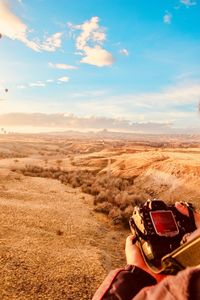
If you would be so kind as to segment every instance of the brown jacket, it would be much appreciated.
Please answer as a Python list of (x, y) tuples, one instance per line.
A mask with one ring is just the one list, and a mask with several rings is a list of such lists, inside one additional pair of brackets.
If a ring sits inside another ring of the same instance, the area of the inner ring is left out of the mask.
[(162, 300), (200, 300), (200, 267), (188, 268), (180, 272), (176, 276), (172, 275), (168, 276), (159, 283), (157, 284), (156, 280), (150, 275), (144, 271), (136, 267), (132, 266), (128, 266), (123, 269), (118, 269), (110, 272), (102, 284), (96, 292), (92, 300)]

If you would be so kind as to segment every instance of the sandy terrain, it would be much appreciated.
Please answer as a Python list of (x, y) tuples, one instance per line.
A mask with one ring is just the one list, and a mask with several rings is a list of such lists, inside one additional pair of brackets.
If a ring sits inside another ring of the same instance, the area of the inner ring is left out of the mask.
[(1, 299), (91, 299), (93, 292), (111, 267), (115, 267), (120, 259), (114, 251), (117, 247), (122, 253), (123, 245), (123, 236), (95, 217), (90, 204), (90, 196), (84, 196), (76, 190), (65, 186), (56, 180), (23, 177), (1, 169), (0, 209), (1, 231), (0, 235), (1, 241), (1, 292)]
[(125, 263), (123, 251), (125, 238), (130, 231), (120, 226), (114, 226), (107, 216), (94, 212), (93, 196), (81, 192), (81, 188), (73, 188), (68, 184), (62, 184), (60, 180), (49, 178), (33, 177), (28, 174), (24, 175), (18, 171), (28, 165), (39, 166), (45, 168), (58, 168), (62, 170), (86, 170), (95, 171), (98, 176), (105, 174), (119, 178), (131, 179), (133, 183), (133, 194), (137, 192), (152, 197), (159, 197), (172, 202), (179, 200), (192, 201), (198, 208), (200, 201), (200, 193), (198, 188), (200, 184), (200, 148), (156, 148), (149, 145), (144, 146), (131, 143), (118, 141), (93, 141), (57, 139), (51, 137), (17, 136), (0, 136), (0, 257), (1, 261), (0, 276), (0, 299), (25, 299), (91, 299), (94, 292), (110, 269), (121, 266)]

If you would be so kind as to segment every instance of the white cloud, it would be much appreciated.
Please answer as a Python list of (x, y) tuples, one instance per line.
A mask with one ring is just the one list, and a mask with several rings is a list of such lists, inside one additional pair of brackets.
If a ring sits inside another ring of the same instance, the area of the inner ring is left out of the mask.
[(51, 83), (55, 81), (52, 79), (47, 79), (46, 82)]
[(195, 1), (187, 0), (180, 0), (180, 4), (181, 3), (187, 7), (196, 5), (196, 2)]
[(17, 89), (25, 89), (27, 87), (24, 85), (17, 85)]
[(53, 128), (80, 129), (84, 130), (93, 129), (102, 129), (107, 128), (110, 130), (137, 131), (138, 132), (165, 132), (170, 130), (170, 123), (162, 122), (141, 122), (143, 123), (133, 122), (125, 119), (115, 118), (98, 117), (92, 116), (78, 116), (73, 114), (59, 113), (45, 114), (47, 113), (8, 113), (10, 114), (0, 115), (0, 122), (6, 126), (28, 126), (35, 126), (48, 127), (52, 130)]
[(50, 67), (64, 70), (74, 70), (79, 68), (77, 67), (72, 65), (64, 64), (59, 64), (61, 63), (54, 64), (50, 62), (49, 65)]
[(11, 12), (9, 8), (5, 3), (1, 2), (0, 5), (0, 32), (2, 35), (7, 37), (13, 40), (17, 40), (25, 44), (25, 45), (33, 50), (38, 52), (43, 51), (47, 51), (52, 52), (61, 47), (61, 39), (62, 33), (58, 32), (48, 37), (42, 42), (38, 41), (38, 39), (30, 40), (28, 37), (30, 30), (26, 24), (18, 17)]
[(31, 87), (44, 87), (47, 85), (45, 83), (38, 81), (39, 82), (31, 83), (28, 85)]
[(69, 81), (69, 77), (65, 76), (66, 77), (62, 77), (57, 80), (60, 82), (68, 82)]
[(56, 51), (56, 49), (61, 47), (62, 40), (61, 42), (62, 33), (60, 32), (58, 32), (49, 37), (47, 37), (45, 41), (39, 45), (38, 45), (41, 51), (42, 50), (52, 52)]
[(76, 101), (73, 101), (73, 108), (72, 112), (76, 112), (80, 111), (84, 114), (88, 114), (88, 112), (96, 116), (101, 116), (103, 107), (103, 114), (105, 117), (118, 118), (124, 117), (128, 120), (133, 120), (138, 123), (142, 120), (146, 122), (172, 122), (182, 127), (187, 126), (189, 127), (200, 126), (198, 112), (198, 104), (200, 97), (200, 83), (186, 84), (172, 86), (156, 92), (149, 92), (143, 93), (141, 92), (129, 94), (108, 95), (104, 95), (97, 97), (93, 96), (92, 98), (86, 97), (86, 101), (82, 101), (79, 96), (75, 97)]
[(93, 65), (100, 67), (106, 66), (110, 66), (113, 62), (113, 59), (112, 54), (107, 51), (99, 46), (98, 44), (95, 48), (87, 47), (85, 49), (85, 55), (81, 60), (82, 63), (85, 63)]
[(169, 87), (158, 92), (144, 93), (137, 93), (130, 95), (123, 95), (122, 99), (120, 101), (127, 104), (133, 105), (137, 104), (137, 106), (146, 105), (147, 105), (146, 108), (155, 108), (160, 109), (162, 108), (172, 110), (172, 107), (182, 105), (189, 105), (197, 103), (200, 97), (200, 83), (192, 83), (194, 84), (189, 83), (191, 84), (178, 85), (174, 85), (176, 86)]
[(127, 49), (123, 48), (124, 49), (120, 49), (119, 53), (120, 51), (120, 54), (127, 56), (129, 55), (129, 53)]
[(80, 50), (84, 50), (88, 43), (88, 41), (99, 43), (103, 44), (103, 40), (104, 42), (106, 38), (106, 35), (103, 28), (100, 28), (99, 24), (99, 18), (97, 17), (92, 17), (91, 20), (87, 21), (81, 25), (78, 25), (74, 27), (77, 29), (82, 30), (82, 33), (78, 36), (76, 41), (77, 43), (77, 48)]
[(172, 16), (172, 14), (168, 12), (166, 12), (166, 13), (163, 17), (163, 22), (166, 24), (171, 24)]
[(26, 36), (28, 29), (26, 25), (16, 16), (10, 12), (8, 7), (3, 3), (1, 1), (0, 6), (0, 30), (1, 34), (6, 36), (12, 39), (17, 39), (23, 41), (27, 40), (26, 39)]
[(75, 25), (75, 26), (70, 23), (68, 23), (68, 27), (72, 30), (81, 30), (81, 34), (76, 38), (76, 47), (78, 51), (83, 57), (81, 60), (82, 63), (85, 63), (95, 65), (99, 67), (108, 66), (112, 65), (114, 61), (112, 54), (103, 48), (103, 43), (106, 39), (105, 29), (104, 28), (99, 26), (99, 18), (97, 17), (92, 17), (91, 19), (87, 21), (80, 25)]

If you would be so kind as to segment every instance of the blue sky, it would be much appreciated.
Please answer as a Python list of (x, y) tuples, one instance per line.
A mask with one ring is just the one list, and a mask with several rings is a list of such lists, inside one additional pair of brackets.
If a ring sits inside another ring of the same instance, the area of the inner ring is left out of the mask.
[[(200, 0), (157, 0), (151, 1), (137, 0), (22, 0), (0, 0), (0, 32), (3, 36), (0, 40), (0, 99), (5, 100), (0, 102), (0, 114), (15, 112), (32, 113), (39, 112), (48, 114), (59, 113), (87, 118), (109, 118), (117, 120), (127, 120), (131, 123), (148, 123), (155, 124), (155, 128), (161, 124), (175, 128), (200, 128), (198, 105), (200, 96)], [(9, 89), (8, 93), (4, 92), (5, 87)]]

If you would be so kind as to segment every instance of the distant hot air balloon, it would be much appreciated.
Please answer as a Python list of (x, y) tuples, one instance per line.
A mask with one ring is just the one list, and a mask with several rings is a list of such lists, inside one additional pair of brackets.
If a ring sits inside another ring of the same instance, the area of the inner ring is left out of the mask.
[(6, 94), (8, 91), (7, 87), (5, 90)]

